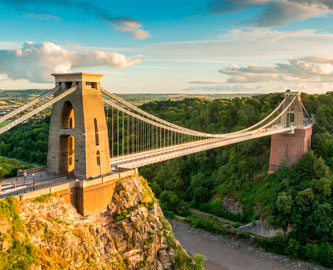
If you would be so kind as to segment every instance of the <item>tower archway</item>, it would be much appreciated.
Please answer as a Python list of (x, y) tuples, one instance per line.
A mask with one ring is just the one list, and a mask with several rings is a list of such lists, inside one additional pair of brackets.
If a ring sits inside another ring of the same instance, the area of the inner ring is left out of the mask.
[(75, 128), (75, 116), (74, 109), (71, 102), (70, 101), (66, 101), (63, 106), (61, 114), (60, 124), (60, 128), (64, 129)]
[(74, 136), (70, 135), (61, 135), (60, 138), (59, 142), (60, 144), (59, 149), (60, 147), (59, 156), (59, 173), (62, 174), (66, 174), (73, 173), (75, 168), (75, 140)]

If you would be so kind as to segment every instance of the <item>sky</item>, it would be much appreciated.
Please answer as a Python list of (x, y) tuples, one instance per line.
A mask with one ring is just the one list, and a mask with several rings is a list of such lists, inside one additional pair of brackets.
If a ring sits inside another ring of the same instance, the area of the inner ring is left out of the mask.
[(15, 0), (0, 0), (0, 89), (29, 89), (36, 88), (45, 89), (54, 87), (54, 79), (50, 74), (56, 72), (90, 72), (103, 73), (102, 86), (115, 93), (256, 93), (279, 92), (289, 89), (311, 93), (321, 93), (333, 90), (333, 0), (170, 0), (166, 1), (146, 0), (137, 1), (131, 0), (96, 1), (74, 0), (31, 0), (27, 1)]

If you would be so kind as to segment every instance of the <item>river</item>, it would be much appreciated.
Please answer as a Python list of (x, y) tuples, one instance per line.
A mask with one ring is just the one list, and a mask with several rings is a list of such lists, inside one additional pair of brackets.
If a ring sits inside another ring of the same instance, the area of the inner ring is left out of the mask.
[(176, 238), (190, 255), (199, 254), (204, 254), (206, 258), (205, 264), (204, 265), (206, 270), (294, 270), (325, 269), (318, 266), (313, 266), (307, 263), (298, 262), (290, 260), (286, 257), (268, 253), (258, 248), (253, 247), (216, 235), (197, 229), (192, 228), (188, 225), (178, 221), (170, 220), (174, 234)]

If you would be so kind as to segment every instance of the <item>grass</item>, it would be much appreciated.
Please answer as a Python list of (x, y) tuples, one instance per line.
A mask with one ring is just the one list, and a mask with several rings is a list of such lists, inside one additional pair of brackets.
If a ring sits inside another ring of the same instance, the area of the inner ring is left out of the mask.
[(11, 122), (7, 120), (8, 121), (1, 122), (0, 124), (0, 128), (1, 128)]
[(50, 197), (55, 195), (51, 193), (47, 194), (45, 194), (40, 196), (33, 200), (34, 203), (43, 203), (49, 201)]

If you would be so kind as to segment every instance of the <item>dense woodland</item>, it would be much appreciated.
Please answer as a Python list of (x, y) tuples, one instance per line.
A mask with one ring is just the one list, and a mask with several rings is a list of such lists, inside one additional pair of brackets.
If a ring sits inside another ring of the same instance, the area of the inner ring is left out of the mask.
[[(177, 214), (185, 216), (190, 214), (189, 209), (195, 208), (243, 223), (250, 222), (261, 217), (268, 220), (272, 225), (286, 229), (289, 225), (293, 228), (288, 238), (280, 236), (269, 241), (266, 246), (268, 250), (333, 267), (333, 175), (333, 92), (322, 95), (311, 95), (303, 94), (302, 101), (310, 114), (315, 114), (316, 122), (312, 139), (313, 151), (306, 153), (297, 165), (291, 167), (285, 166), (278, 173), (267, 174), (268, 166), (270, 138), (262, 138), (200, 153), (141, 168), (140, 173), (148, 179), (153, 190), (159, 199), (164, 212), (169, 215)], [(259, 121), (272, 111), (283, 98), (283, 93), (240, 98), (209, 100), (194, 98), (186, 98), (181, 101), (154, 101), (140, 106), (145, 110), (171, 122), (193, 129), (214, 133), (222, 133), (242, 129)], [(35, 120), (16, 128), (0, 137), (0, 149), (2, 155), (40, 164), (45, 164), (46, 158), (49, 119)], [(226, 197), (231, 198), (241, 203), (243, 208), (242, 214), (234, 214), (223, 209), (221, 201)]]

